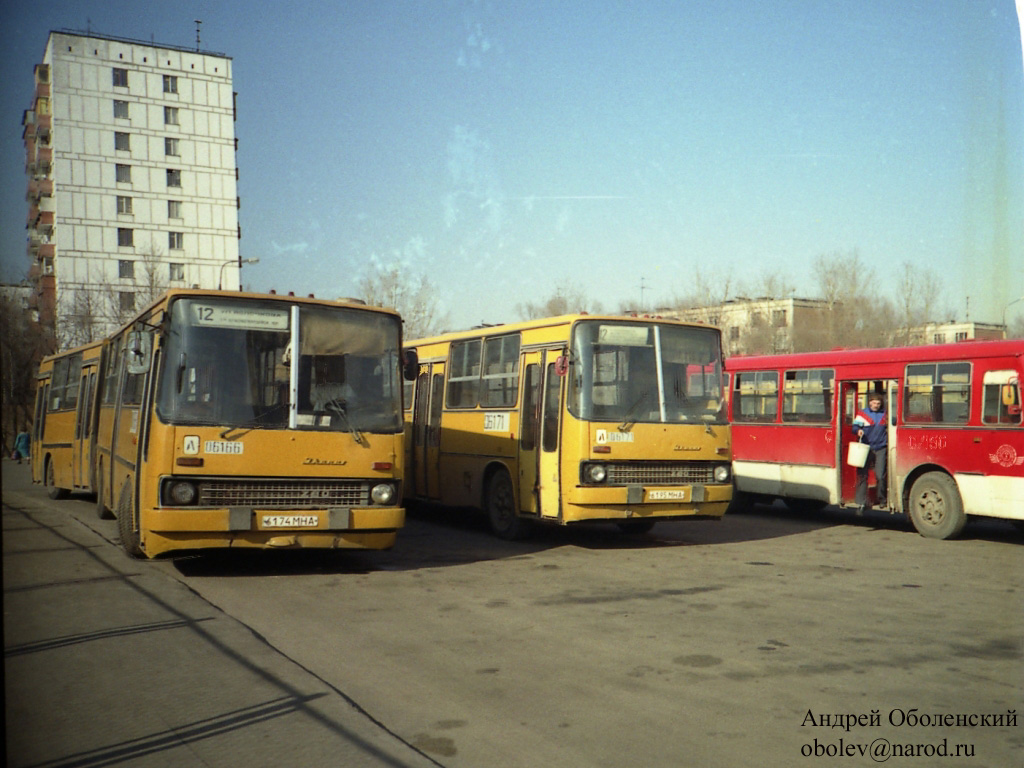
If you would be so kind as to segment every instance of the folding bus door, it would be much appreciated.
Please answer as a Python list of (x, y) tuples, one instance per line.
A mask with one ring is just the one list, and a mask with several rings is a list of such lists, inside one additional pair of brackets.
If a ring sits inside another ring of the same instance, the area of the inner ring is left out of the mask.
[(519, 509), (524, 514), (557, 519), (560, 512), (560, 470), (559, 466), (560, 430), (560, 417), (562, 406), (562, 377), (556, 373), (557, 350), (540, 350), (523, 353), (520, 363), (523, 385), (518, 465), (519, 469)]

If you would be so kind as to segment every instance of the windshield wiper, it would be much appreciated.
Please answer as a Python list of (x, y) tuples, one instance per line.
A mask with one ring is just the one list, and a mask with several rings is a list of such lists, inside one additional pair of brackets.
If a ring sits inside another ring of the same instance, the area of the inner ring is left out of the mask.
[(339, 399), (334, 399), (327, 402), (325, 405), (326, 410), (334, 412), (341, 418), (343, 426), (350, 432), (357, 443), (363, 444), (363, 436), (348, 416), (345, 403)]
[(649, 392), (645, 391), (640, 396), (630, 407), (625, 414), (623, 422), (618, 427), (619, 431), (626, 431), (636, 422), (636, 418), (631, 418), (643, 402), (647, 399)]

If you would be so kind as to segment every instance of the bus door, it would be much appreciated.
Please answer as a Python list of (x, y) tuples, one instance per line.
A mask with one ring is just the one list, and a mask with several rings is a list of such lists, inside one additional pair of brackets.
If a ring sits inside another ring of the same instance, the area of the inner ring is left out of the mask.
[(518, 463), (519, 471), (519, 509), (524, 514), (556, 519), (560, 516), (560, 497), (559, 440), (563, 393), (562, 382), (565, 377), (557, 374), (558, 349), (526, 352), (522, 356), (520, 367), (524, 383), (522, 401)]
[[(893, 453), (896, 442), (895, 437), (894, 416), (898, 394), (898, 386), (895, 380), (840, 381), (841, 403), (837, 463), (839, 478), (839, 504), (855, 504), (857, 468), (848, 464), (846, 459), (849, 443), (858, 441), (853, 431), (853, 420), (858, 410), (868, 407), (867, 400), (868, 393), (880, 388), (886, 392), (886, 413), (888, 428), (888, 441), (886, 483), (892, 489), (893, 475)], [(876, 487), (876, 477), (873, 469), (868, 476), (868, 501), (873, 504), (878, 496)], [(893, 494), (887, 493), (887, 498), (891, 500), (896, 499)]]
[(50, 378), (48, 377), (38, 382), (37, 395), (35, 406), (35, 418), (31, 435), (32, 439), (30, 445), (30, 462), (32, 467), (33, 483), (44, 483), (43, 475), (42, 447), (45, 430), (45, 421), (49, 396)]
[(78, 487), (92, 487), (90, 468), (91, 464), (92, 442), (92, 404), (94, 393), (96, 373), (95, 368), (89, 369), (83, 368), (80, 382), (72, 456), (73, 466), (73, 486)]
[(421, 371), (417, 379), (414, 404), (412, 439), (412, 496), (440, 499), (439, 467), (440, 453), (441, 418), (443, 395), (444, 363), (426, 363), (421, 366)]

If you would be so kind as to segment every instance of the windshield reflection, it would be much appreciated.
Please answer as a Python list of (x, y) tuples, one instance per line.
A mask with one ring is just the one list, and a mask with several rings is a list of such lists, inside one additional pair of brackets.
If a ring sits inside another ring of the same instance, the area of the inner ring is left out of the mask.
[[(348, 431), (359, 441), (362, 432), (393, 433), (401, 430), (400, 380), (398, 374), (399, 324), (395, 317), (341, 307), (294, 307), (284, 303), (217, 299), (213, 300), (181, 299), (174, 303), (164, 345), (157, 400), (159, 417), (169, 423), (258, 428), (288, 428)], [(299, 317), (298, 335), (293, 333), (293, 316)], [(298, 355), (292, 348), (298, 338)]]
[(619, 428), (625, 430), (635, 423), (724, 422), (725, 416), (722, 406), (722, 367), (719, 337), (716, 330), (655, 323), (617, 323), (613, 321), (588, 321), (577, 324), (573, 334), (569, 401), (571, 413), (582, 419), (619, 422)]

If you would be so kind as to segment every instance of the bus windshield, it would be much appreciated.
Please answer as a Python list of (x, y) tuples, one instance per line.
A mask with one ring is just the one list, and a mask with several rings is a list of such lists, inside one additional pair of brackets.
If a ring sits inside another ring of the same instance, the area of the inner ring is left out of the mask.
[(722, 364), (719, 337), (716, 330), (654, 323), (618, 323), (606, 320), (578, 322), (573, 332), (569, 402), (570, 411), (580, 419), (619, 422), (623, 430), (636, 423), (725, 422), (726, 415), (722, 407)]
[(315, 307), (266, 302), (181, 298), (172, 304), (166, 329), (157, 397), (159, 418), (168, 423), (342, 431), (380, 433), (395, 433), (402, 430), (401, 387), (398, 358), (401, 331), (397, 317), (342, 307)]

